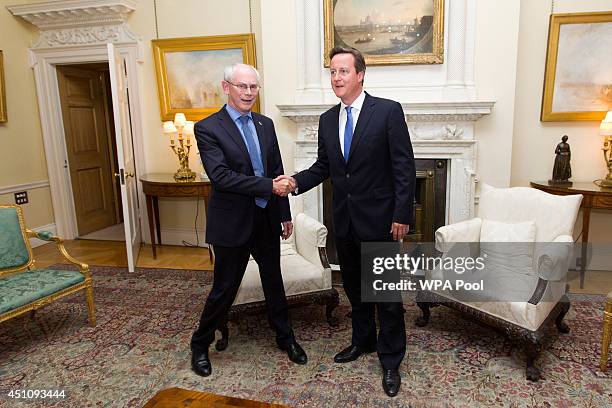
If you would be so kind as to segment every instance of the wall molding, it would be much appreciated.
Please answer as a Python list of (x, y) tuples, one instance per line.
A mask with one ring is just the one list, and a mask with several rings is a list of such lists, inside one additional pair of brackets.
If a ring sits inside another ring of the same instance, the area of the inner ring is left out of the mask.
[(49, 180), (43, 180), (39, 181), (18, 184), (2, 187), (0, 187), (0, 195), (9, 194), (17, 192), (27, 190), (25, 191), (41, 188), (50, 187), (50, 183)]

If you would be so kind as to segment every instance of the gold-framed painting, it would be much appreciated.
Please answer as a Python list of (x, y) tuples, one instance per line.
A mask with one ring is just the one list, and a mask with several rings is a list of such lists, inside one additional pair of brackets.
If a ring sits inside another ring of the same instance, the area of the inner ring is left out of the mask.
[(444, 60), (444, 0), (371, 0), (365, 1), (343, 0), (324, 0), (324, 66), (329, 67), (329, 51), (336, 46), (352, 47), (357, 49), (364, 55), (367, 65), (418, 64), (442, 64)]
[(3, 52), (4, 51), (0, 50), (0, 122), (7, 122), (6, 94), (5, 93), (4, 68), (3, 65)]
[(607, 111), (612, 110), (612, 52), (612, 12), (554, 14), (550, 16), (546, 63), (541, 112), (541, 121), (599, 121), (603, 119)]
[[(188, 120), (200, 120), (219, 110), (226, 101), (221, 84), (224, 68), (234, 63), (243, 63), (256, 66), (255, 42), (253, 33), (245, 34), (182, 38), (152, 40), (152, 45), (157, 78), (157, 84), (161, 116), (162, 121), (172, 120), (176, 112), (181, 112), (185, 114)], [(252, 109), (259, 113), (259, 99)]]

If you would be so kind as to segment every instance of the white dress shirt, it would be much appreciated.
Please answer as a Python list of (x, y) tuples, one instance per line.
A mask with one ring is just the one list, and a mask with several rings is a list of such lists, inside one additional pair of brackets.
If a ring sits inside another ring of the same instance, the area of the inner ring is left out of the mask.
[(339, 130), (338, 128), (340, 145), (343, 156), (344, 154), (344, 136), (347, 118), (346, 106), (352, 106), (351, 113), (353, 121), (353, 134), (355, 129), (362, 107), (365, 97), (365, 92), (362, 90), (361, 94), (355, 99), (351, 105), (346, 105), (341, 101), (340, 105), (339, 120)]

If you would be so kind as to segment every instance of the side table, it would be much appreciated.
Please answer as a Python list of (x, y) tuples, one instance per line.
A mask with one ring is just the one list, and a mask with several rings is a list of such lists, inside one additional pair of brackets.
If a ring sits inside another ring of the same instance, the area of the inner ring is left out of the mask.
[[(206, 213), (208, 210), (208, 203), (211, 187), (210, 182), (202, 180), (200, 176), (196, 176), (196, 180), (192, 181), (185, 181), (177, 182), (171, 173), (153, 173), (147, 174), (140, 178), (146, 198), (147, 211), (152, 249), (153, 257), (156, 260), (156, 245), (162, 245), (158, 201), (158, 197), (186, 197), (203, 198)], [(155, 240), (155, 234), (157, 238), (157, 244)], [(211, 254), (210, 247), (209, 254)]]

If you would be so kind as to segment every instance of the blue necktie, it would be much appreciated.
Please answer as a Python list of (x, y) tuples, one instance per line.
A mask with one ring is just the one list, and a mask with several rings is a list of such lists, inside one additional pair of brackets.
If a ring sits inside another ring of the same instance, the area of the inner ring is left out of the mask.
[[(247, 114), (239, 118), (244, 136), (246, 140), (249, 154), (254, 172), (255, 176), (262, 177), (264, 174), (264, 169), (261, 157), (258, 153), (257, 146), (253, 135), (248, 125), (248, 122), (250, 118)], [(262, 198), (256, 197), (255, 199), (256, 205), (262, 208), (265, 208), (267, 204), (267, 200)]]
[(351, 113), (352, 107), (346, 105), (347, 118), (344, 133), (344, 156), (345, 162), (348, 162), (349, 153), (353, 137), (353, 119)]

